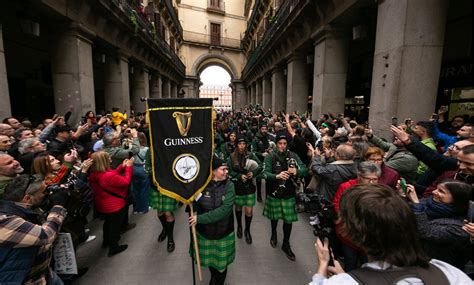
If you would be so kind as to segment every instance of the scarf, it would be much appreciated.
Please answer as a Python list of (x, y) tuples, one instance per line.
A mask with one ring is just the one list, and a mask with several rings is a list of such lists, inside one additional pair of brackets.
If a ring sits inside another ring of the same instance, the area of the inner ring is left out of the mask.
[(426, 211), (425, 211), (429, 219), (444, 218), (448, 218), (456, 216), (456, 210), (453, 204), (445, 204), (434, 201), (432, 196), (426, 200)]

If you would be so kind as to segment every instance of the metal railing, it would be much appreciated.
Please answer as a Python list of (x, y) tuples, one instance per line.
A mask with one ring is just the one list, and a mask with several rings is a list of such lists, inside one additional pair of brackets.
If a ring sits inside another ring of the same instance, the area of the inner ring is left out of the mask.
[(223, 37), (218, 37), (214, 38), (214, 37), (208, 34), (199, 33), (188, 31), (183, 31), (183, 37), (184, 41), (199, 43), (204, 44), (217, 46), (221, 46), (235, 48), (240, 48), (240, 39), (231, 38)]
[(141, 32), (148, 40), (156, 45), (160, 51), (164, 54), (177, 66), (180, 71), (184, 73), (185, 69), (185, 65), (181, 61), (178, 56), (175, 52), (165, 40), (156, 30), (155, 26), (150, 22), (146, 19), (146, 15), (139, 14), (126, 0), (112, 0), (112, 3), (119, 7), (129, 19), (131, 23), (135, 30), (135, 33)]
[(225, 2), (222, 0), (208, 0), (207, 7), (210, 11), (211, 10), (222, 12), (225, 12)]
[(288, 0), (283, 2), (269, 22), (269, 26), (263, 33), (263, 35), (249, 57), (247, 63), (244, 68), (241, 74), (247, 74), (259, 58), (262, 50), (271, 42), (275, 35), (277, 35), (281, 27), (283, 27), (288, 24), (287, 21), (288, 17), (293, 10), (293, 8), (297, 6), (301, 0), (294, 0), (288, 1)]

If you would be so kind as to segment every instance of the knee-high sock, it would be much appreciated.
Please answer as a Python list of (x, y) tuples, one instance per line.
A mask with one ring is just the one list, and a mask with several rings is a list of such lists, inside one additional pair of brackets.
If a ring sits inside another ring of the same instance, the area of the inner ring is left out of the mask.
[(235, 211), (237, 222), (238, 227), (240, 227), (241, 229), (242, 225), (242, 210), (238, 211), (237, 210)]
[(166, 228), (166, 232), (168, 239), (168, 241), (174, 241), (174, 239), (173, 234), (175, 221), (171, 221), (173, 222), (166, 222), (167, 226)]
[(210, 284), (220, 285), (224, 285), (226, 277), (227, 271), (227, 267), (224, 271), (220, 272), (215, 268), (213, 267), (209, 267), (209, 268), (211, 272), (211, 282)]
[(278, 220), (271, 220), (271, 224), (272, 236), (276, 236), (277, 234), (277, 230)]
[(252, 216), (249, 216), (245, 215), (245, 231), (250, 231), (250, 227), (252, 219)]
[(162, 226), (162, 232), (166, 233), (166, 218), (165, 214), (163, 214), (159, 216), (158, 217)]
[(291, 233), (292, 227), (292, 223), (284, 223), (283, 226), (284, 237), (283, 242), (284, 245), (289, 245), (289, 241)]

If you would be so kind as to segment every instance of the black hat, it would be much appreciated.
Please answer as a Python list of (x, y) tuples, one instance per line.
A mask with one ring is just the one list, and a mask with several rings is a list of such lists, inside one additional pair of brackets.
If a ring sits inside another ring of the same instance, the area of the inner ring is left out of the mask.
[(214, 156), (212, 162), (212, 170), (214, 170), (222, 166), (226, 166), (226, 162), (225, 161), (221, 159), (216, 156)]
[(286, 136), (286, 132), (284, 131), (279, 131), (276, 135), (275, 142), (277, 142), (281, 140), (282, 139), (286, 139), (284, 140), (288, 141), (288, 137)]
[(243, 142), (247, 143), (245, 136), (241, 134), (240, 133), (237, 137), (237, 138), (236, 142), (238, 143)]

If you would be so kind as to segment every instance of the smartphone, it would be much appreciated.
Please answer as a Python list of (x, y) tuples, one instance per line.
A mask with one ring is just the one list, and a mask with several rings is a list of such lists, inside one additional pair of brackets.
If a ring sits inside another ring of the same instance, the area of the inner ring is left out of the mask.
[(129, 152), (128, 155), (128, 159), (132, 159), (130, 158), (134, 157), (134, 153), (133, 152)]
[(91, 157), (92, 151), (89, 151), (88, 154), (88, 159), (92, 158)]
[(403, 178), (401, 178), (400, 181), (400, 185), (402, 190), (405, 195), (406, 195), (407, 191), (407, 187), (406, 180)]
[(397, 126), (398, 124), (398, 118), (396, 117), (392, 117), (392, 125)]

